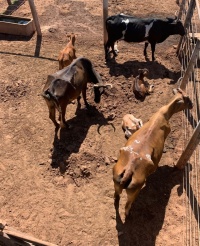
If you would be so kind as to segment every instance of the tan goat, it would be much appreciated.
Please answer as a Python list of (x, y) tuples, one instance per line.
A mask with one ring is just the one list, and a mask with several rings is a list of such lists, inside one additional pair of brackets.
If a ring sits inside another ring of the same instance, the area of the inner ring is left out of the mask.
[(123, 129), (125, 133), (125, 137), (128, 139), (133, 133), (143, 126), (142, 120), (140, 119), (135, 118), (132, 114), (128, 114), (124, 115), (124, 116), (122, 120), (122, 129)]
[(149, 73), (148, 69), (144, 68), (145, 69), (138, 69), (138, 72), (139, 74), (135, 79), (133, 83), (133, 93), (134, 93), (136, 97), (143, 98), (148, 94), (152, 93), (154, 89), (154, 85), (149, 84), (148, 82), (144, 81), (144, 78), (147, 77), (148, 73)]
[(192, 103), (188, 96), (186, 96), (185, 92), (178, 88), (175, 95), (171, 101), (166, 105), (160, 108), (150, 119), (147, 123), (146, 123), (129, 138), (125, 146), (120, 149), (120, 154), (119, 158), (117, 162), (113, 168), (113, 177), (115, 192), (114, 197), (118, 202), (123, 189), (126, 189), (127, 197), (127, 202), (125, 208), (125, 215), (128, 215), (132, 204), (135, 200), (141, 189), (145, 183), (147, 177), (157, 169), (160, 160), (163, 152), (164, 144), (166, 138), (170, 132), (169, 120), (173, 114), (185, 109), (192, 109)]
[(69, 41), (64, 49), (62, 51), (61, 50), (58, 58), (59, 64), (59, 70), (60, 70), (67, 66), (71, 64), (74, 59), (76, 59), (75, 51), (76, 52), (74, 45), (75, 45), (75, 41), (76, 37), (75, 34), (72, 33), (72, 34), (66, 36), (69, 37)]

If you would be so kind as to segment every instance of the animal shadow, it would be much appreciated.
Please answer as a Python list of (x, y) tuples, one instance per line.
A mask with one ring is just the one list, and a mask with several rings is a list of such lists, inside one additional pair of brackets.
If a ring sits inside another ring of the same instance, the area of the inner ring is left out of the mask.
[(15, 11), (23, 4), (25, 3), (25, 0), (16, 0), (18, 1), (14, 1), (12, 4), (12, 0), (10, 6), (9, 4), (7, 8), (3, 13), (3, 14), (8, 15), (10, 15)]
[(119, 246), (156, 246), (156, 238), (163, 225), (165, 214), (166, 207), (168, 203), (172, 189), (175, 185), (179, 185), (177, 192), (179, 196), (181, 195), (180, 190), (183, 191), (183, 185), (182, 181), (183, 177), (183, 171), (173, 167), (166, 166), (162, 166), (157, 169), (157, 171), (148, 177), (146, 185), (140, 192), (138, 197), (134, 203), (130, 211), (130, 215), (126, 219), (124, 223), (122, 221), (119, 212), (118, 208), (119, 206), (118, 202), (115, 202), (116, 216), (116, 228), (118, 232), (118, 236)]
[(32, 35), (28, 36), (18, 35), (6, 34), (0, 33), (0, 40), (4, 40), (12, 42), (17, 41), (21, 41), (26, 42), (30, 41), (34, 34), (34, 32)]
[(117, 77), (122, 75), (126, 78), (135, 77), (138, 75), (138, 69), (148, 68), (149, 72), (148, 78), (151, 79), (157, 79), (162, 78), (160, 79), (169, 78), (171, 79), (171, 83), (176, 83), (176, 82), (181, 75), (180, 70), (179, 72), (175, 72), (170, 70), (163, 65), (154, 60), (154, 62), (150, 61), (145, 62), (141, 62), (137, 60), (129, 61), (124, 62), (123, 64), (117, 63), (115, 59), (110, 59), (112, 60), (108, 60), (106, 64), (109, 69), (109, 75)]
[(108, 119), (106, 119), (102, 113), (97, 110), (95, 106), (90, 106), (90, 110), (82, 109), (77, 109), (75, 117), (67, 121), (67, 124), (73, 127), (68, 128), (60, 129), (55, 129), (55, 133), (52, 151), (52, 161), (51, 166), (54, 168), (59, 168), (61, 173), (65, 173), (68, 167), (69, 163), (69, 158), (72, 153), (78, 153), (81, 145), (85, 138), (90, 127), (90, 126), (98, 124), (100, 126), (111, 124)]

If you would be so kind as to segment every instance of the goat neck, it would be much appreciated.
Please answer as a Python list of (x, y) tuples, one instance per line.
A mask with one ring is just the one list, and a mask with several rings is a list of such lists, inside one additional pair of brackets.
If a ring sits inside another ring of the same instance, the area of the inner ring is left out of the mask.
[[(161, 108), (159, 111), (162, 112), (162, 113), (167, 121), (172, 117), (172, 115), (186, 108), (186, 105), (184, 105), (184, 101), (183, 100), (182, 95), (178, 95), (176, 96), (166, 105), (162, 107)], [(181, 100), (183, 101), (181, 104)]]

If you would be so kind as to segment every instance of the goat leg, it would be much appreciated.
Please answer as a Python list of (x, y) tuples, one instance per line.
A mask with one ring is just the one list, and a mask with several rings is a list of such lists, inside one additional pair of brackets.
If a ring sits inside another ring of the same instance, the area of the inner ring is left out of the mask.
[(148, 42), (145, 42), (144, 53), (145, 59), (147, 56), (147, 51), (146, 51), (148, 46)]
[(152, 57), (152, 61), (156, 60), (155, 59), (154, 55), (155, 51), (155, 48), (156, 44), (155, 43), (151, 43)]
[(82, 89), (82, 94), (84, 102), (85, 105), (88, 110), (90, 106), (87, 101), (86, 96), (87, 85), (83, 87), (85, 88)]

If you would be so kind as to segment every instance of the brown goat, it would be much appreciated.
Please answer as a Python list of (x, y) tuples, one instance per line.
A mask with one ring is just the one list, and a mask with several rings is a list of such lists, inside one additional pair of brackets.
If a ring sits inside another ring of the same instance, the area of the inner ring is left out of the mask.
[(77, 99), (80, 105), (80, 94), (82, 93), (83, 98), (85, 105), (88, 109), (90, 108), (86, 98), (87, 82), (93, 84), (94, 92), (94, 99), (95, 103), (100, 103), (101, 96), (104, 92), (104, 88), (112, 87), (112, 84), (104, 84), (98, 72), (94, 68), (92, 62), (88, 59), (83, 57), (79, 57), (71, 64), (63, 69), (58, 71), (55, 73), (48, 76), (47, 80), (43, 89), (42, 95), (46, 102), (49, 110), (49, 117), (52, 121), (58, 130), (59, 125), (56, 119), (56, 109), (58, 110), (60, 117), (60, 125), (63, 129), (67, 124), (65, 120), (66, 109), (68, 104), (70, 104), (73, 100)]
[(76, 59), (75, 51), (76, 52), (74, 45), (75, 45), (75, 41), (76, 37), (75, 34), (72, 33), (72, 34), (66, 36), (69, 37), (69, 41), (66, 46), (61, 52), (60, 50), (60, 54), (58, 58), (59, 64), (59, 70), (63, 69), (65, 67), (70, 65), (74, 59)]
[(134, 93), (136, 97), (143, 98), (148, 94), (150, 94), (152, 91), (153, 93), (154, 85), (149, 84), (148, 82), (144, 81), (144, 78), (148, 76), (149, 70), (145, 68), (143, 69), (138, 69), (139, 74), (135, 79), (133, 83), (133, 93)]
[(124, 130), (125, 136), (127, 139), (135, 132), (140, 128), (141, 128), (143, 124), (141, 119), (139, 119), (135, 118), (132, 114), (128, 114), (124, 115), (124, 116), (122, 120), (122, 129)]
[(160, 160), (162, 156), (165, 140), (170, 132), (170, 128), (169, 121), (173, 114), (185, 109), (192, 109), (192, 102), (182, 89), (178, 89), (175, 95), (170, 102), (166, 105), (162, 107), (138, 130), (130, 137), (124, 147), (120, 148), (120, 154), (119, 158), (117, 162), (113, 168), (113, 177), (115, 192), (114, 196), (117, 202), (119, 202), (120, 195), (123, 189), (126, 189), (127, 197), (127, 202), (125, 208), (125, 215), (128, 215), (132, 204), (135, 200), (140, 191), (145, 183), (147, 177), (157, 169)]

